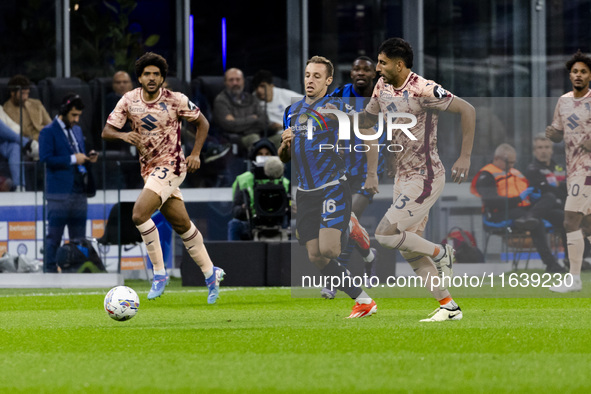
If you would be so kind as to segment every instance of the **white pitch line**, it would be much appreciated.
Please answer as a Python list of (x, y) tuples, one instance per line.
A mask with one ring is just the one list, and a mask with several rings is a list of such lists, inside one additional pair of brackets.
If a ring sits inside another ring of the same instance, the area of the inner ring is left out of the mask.
[[(101, 292), (97, 291), (85, 292), (75, 292), (53, 293), (39, 293), (17, 294), (6, 294), (4, 295), (0, 294), (0, 298), (25, 297), (46, 297), (69, 296), (92, 295), (104, 295), (109, 290)], [(219, 290), (222, 292), (245, 290), (253, 290), (260, 291), (272, 289), (290, 289), (290, 287), (223, 287)], [(202, 289), (171, 290), (166, 290), (166, 293), (202, 293), (207, 292), (207, 289)], [(149, 292), (147, 291), (138, 291), (137, 294), (146, 294)]]

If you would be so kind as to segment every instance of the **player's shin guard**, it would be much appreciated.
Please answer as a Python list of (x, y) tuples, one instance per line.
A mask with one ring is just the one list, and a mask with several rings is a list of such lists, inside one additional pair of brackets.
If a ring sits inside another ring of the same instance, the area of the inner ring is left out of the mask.
[[(327, 287), (335, 283), (337, 289), (344, 292), (353, 299), (355, 299), (362, 293), (362, 289), (353, 285), (352, 281), (346, 280), (347, 277), (350, 278), (349, 272), (342, 266), (338, 264), (335, 260), (331, 260), (325, 267), (321, 269), (321, 274), (326, 277), (329, 277), (327, 284)], [(334, 282), (332, 281), (334, 278)]]
[(573, 275), (580, 275), (581, 271), (584, 249), (584, 237), (581, 229), (566, 234), (568, 252), (570, 264), (570, 273)]
[[(422, 278), (422, 281), (425, 286), (438, 301), (440, 301), (451, 296), (446, 287), (441, 284), (437, 269), (430, 257), (415, 253), (402, 251), (401, 254), (410, 264), (416, 274)], [(436, 283), (433, 282), (434, 279)]]
[(382, 235), (376, 234), (375, 237), (382, 246), (391, 249), (399, 249), (400, 251), (413, 252), (432, 257), (436, 257), (440, 252), (441, 246), (433, 243), (411, 232), (403, 231), (398, 234), (390, 235)]
[(185, 234), (179, 234), (189, 254), (204, 273), (212, 269), (213, 268), (213, 264), (204, 245), (202, 234), (198, 230), (195, 225), (191, 221), (191, 227)]
[(164, 265), (162, 249), (161, 248), (158, 229), (152, 219), (149, 220), (135, 227), (140, 231), (142, 239), (145, 243), (148, 255), (152, 263), (154, 271), (159, 271), (165, 269)]

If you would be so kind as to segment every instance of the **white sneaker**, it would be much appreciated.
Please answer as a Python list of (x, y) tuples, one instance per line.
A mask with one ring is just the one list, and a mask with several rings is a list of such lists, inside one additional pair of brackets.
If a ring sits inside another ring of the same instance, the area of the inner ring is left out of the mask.
[(429, 315), (429, 318), (420, 320), (420, 322), (434, 322), (443, 321), (458, 320), (462, 319), (463, 315), (461, 310), (459, 306), (455, 310), (451, 310), (441, 307), (437, 309)]
[[(437, 261), (433, 260), (438, 271), (439, 277), (443, 280), (443, 276), (451, 278), (453, 277), (453, 265), (455, 262), (455, 251), (451, 245), (447, 244), (445, 246), (445, 254), (441, 259)], [(445, 286), (441, 285), (439, 289), (445, 289)]]
[(564, 293), (581, 291), (582, 289), (582, 282), (579, 278), (579, 280), (573, 279), (572, 285), (571, 286), (567, 286), (564, 281), (562, 282), (560, 286), (553, 286), (549, 288), (550, 291), (558, 293)]

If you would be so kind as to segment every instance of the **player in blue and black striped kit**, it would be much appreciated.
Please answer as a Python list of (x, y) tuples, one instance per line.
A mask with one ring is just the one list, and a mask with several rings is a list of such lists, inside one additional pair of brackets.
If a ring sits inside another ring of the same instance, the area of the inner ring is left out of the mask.
[[(368, 164), (367, 153), (354, 148), (366, 143), (353, 133), (350, 140), (340, 141), (340, 153), (345, 163), (352, 195), (352, 210), (356, 217), (360, 219), (367, 206), (373, 201), (373, 193), (364, 188), (368, 172)], [(339, 87), (330, 94), (331, 97), (339, 97), (356, 112), (362, 112), (366, 107), (373, 92), (376, 69), (375, 61), (366, 56), (360, 56), (353, 61), (350, 73), (352, 82)], [(370, 278), (376, 275), (377, 251), (374, 247), (365, 249), (357, 247), (365, 263), (365, 274)], [(356, 244), (350, 240), (338, 258), (338, 262), (347, 267)], [(382, 150), (379, 154), (377, 173), (379, 177), (384, 173), (386, 150)], [(328, 299), (333, 299), (337, 292), (324, 287), (321, 291), (321, 296)], [(384, 132), (376, 143), (385, 145), (387, 136)], [(369, 280), (366, 287), (372, 287)]]
[[(306, 97), (287, 108), (284, 117), (284, 131), (282, 135), (282, 143), (279, 149), (279, 156), (284, 163), (293, 159), (298, 190), (296, 195), (297, 211), (297, 233), (300, 244), (306, 246), (310, 261), (316, 265), (325, 277), (345, 278), (349, 276), (347, 270), (335, 260), (341, 253), (342, 240), (347, 234), (347, 230), (351, 228), (351, 236), (361, 242), (370, 243), (367, 234), (351, 216), (351, 194), (347, 180), (345, 165), (336, 148), (338, 144), (338, 121), (332, 116), (323, 116), (319, 111), (326, 108), (335, 109), (347, 112), (341, 99), (326, 97), (328, 87), (331, 83), (334, 69), (332, 63), (324, 57), (314, 56), (307, 63), (305, 74), (305, 83)], [(366, 292), (350, 283), (343, 281), (337, 288), (347, 294), (356, 301), (349, 318), (369, 316), (377, 310), (376, 304)]]

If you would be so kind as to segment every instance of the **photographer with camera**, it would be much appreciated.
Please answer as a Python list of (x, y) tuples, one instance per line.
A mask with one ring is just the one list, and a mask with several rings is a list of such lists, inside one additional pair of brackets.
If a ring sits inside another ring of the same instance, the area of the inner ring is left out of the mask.
[[(232, 185), (233, 197), (233, 218), (228, 224), (228, 241), (253, 240), (253, 219), (257, 219), (257, 202), (261, 204), (262, 210), (274, 210), (274, 206), (281, 208), (281, 202), (289, 202), (290, 188), (290, 181), (283, 176), (283, 165), (277, 157), (277, 152), (274, 144), (267, 139), (261, 139), (254, 144), (250, 151), (249, 156), (251, 163), (251, 170), (245, 172), (237, 177)], [(286, 192), (282, 197), (275, 193), (268, 193), (276, 198), (266, 198), (262, 201), (257, 201), (255, 189), (268, 185), (270, 189), (281, 185)], [(289, 209), (286, 209), (283, 222), (289, 222)], [(279, 198), (285, 198), (285, 201), (275, 201)], [(273, 206), (265, 207), (266, 204), (272, 204)]]

